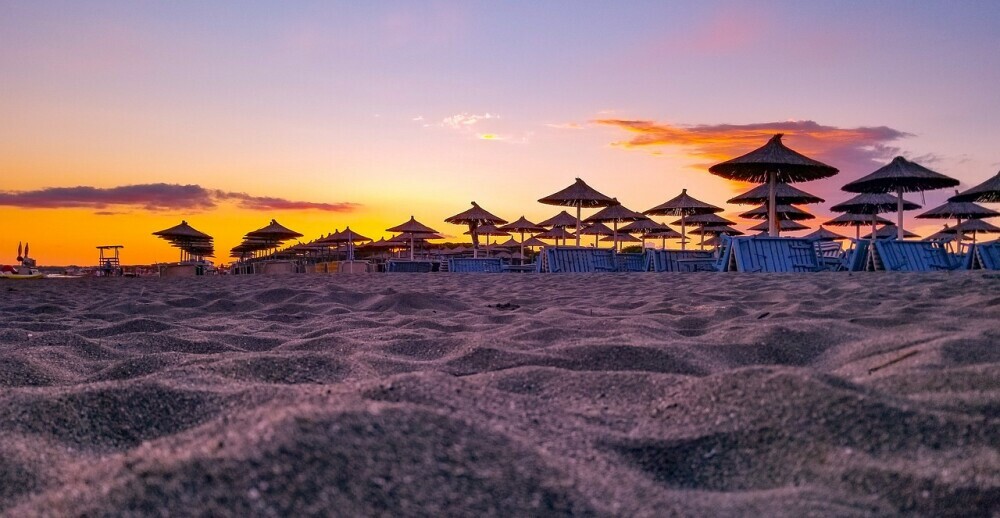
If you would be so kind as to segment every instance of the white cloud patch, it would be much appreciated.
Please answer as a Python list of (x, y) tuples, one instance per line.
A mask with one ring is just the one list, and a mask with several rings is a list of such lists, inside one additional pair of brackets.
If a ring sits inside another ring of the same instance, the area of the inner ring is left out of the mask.
[(476, 124), (484, 120), (499, 119), (500, 115), (488, 113), (480, 114), (472, 114), (465, 112), (447, 117), (442, 120), (442, 125), (446, 127), (458, 130), (467, 129)]

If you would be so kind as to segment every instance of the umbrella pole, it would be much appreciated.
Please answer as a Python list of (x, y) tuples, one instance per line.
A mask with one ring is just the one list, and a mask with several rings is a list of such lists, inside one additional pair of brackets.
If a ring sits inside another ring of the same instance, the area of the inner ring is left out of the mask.
[(902, 186), (897, 187), (897, 240), (904, 240), (904, 234), (903, 221), (904, 217), (903, 208), (904, 203)]
[(700, 237), (700, 242), (699, 246), (702, 251), (704, 250), (705, 242), (704, 224), (703, 226), (702, 224), (702, 231)]
[(413, 232), (412, 234), (411, 232), (410, 249), (410, 260), (413, 261), (414, 259), (414, 241), (415, 241)]
[(617, 220), (613, 220), (613, 246), (615, 251), (619, 253), (620, 249), (619, 244), (617, 238), (617, 224), (618, 224)]
[(581, 216), (582, 206), (578, 204), (576, 208), (577, 208), (576, 229), (576, 246), (579, 247), (580, 245)]
[(686, 213), (682, 212), (681, 217), (681, 227), (682, 229), (681, 250), (686, 250), (686, 227), (685, 214)]
[(776, 175), (773, 171), (769, 171), (768, 174), (768, 226), (768, 235), (772, 237), (779, 237), (779, 229), (776, 210)]
[(872, 272), (876, 270), (875, 257), (875, 245), (877, 236), (876, 232), (876, 228), (877, 214), (873, 212), (872, 217), (872, 229), (870, 246), (869, 251), (869, 255), (872, 268)]
[(524, 230), (521, 230), (520, 233), (520, 256), (521, 254), (520, 264), (523, 265), (524, 263)]
[[(962, 252), (962, 245), (963, 237), (961, 232), (956, 232), (956, 242), (957, 252), (960, 253)], [(962, 221), (961, 218), (956, 218), (957, 222), (957, 226), (960, 226)]]

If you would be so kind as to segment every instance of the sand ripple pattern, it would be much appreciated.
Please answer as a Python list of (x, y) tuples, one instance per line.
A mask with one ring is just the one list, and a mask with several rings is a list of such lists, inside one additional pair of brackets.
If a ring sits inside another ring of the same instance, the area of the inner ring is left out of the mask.
[(775, 516), (988, 515), (1000, 512), (1000, 275), (964, 272), (933, 274), (712, 275), (383, 275), (178, 279), (48, 280), (0, 285), (0, 514), (12, 516), (188, 515), (241, 516), (339, 515), (430, 516)]

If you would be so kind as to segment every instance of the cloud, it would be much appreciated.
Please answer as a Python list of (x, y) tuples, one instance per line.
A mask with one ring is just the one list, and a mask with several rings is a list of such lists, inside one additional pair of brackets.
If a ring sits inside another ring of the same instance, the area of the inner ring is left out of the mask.
[(823, 125), (813, 121), (791, 121), (744, 124), (690, 125), (676, 125), (647, 120), (597, 119), (594, 123), (621, 129), (633, 134), (632, 138), (612, 144), (626, 149), (675, 147), (687, 154), (700, 159), (697, 167), (702, 168), (746, 153), (762, 145), (775, 133), (785, 133), (784, 142), (797, 151), (834, 166), (851, 175), (871, 172), (901, 151), (894, 143), (913, 135), (885, 126), (845, 128)]
[(489, 113), (479, 114), (471, 114), (464, 112), (463, 113), (450, 116), (443, 119), (441, 124), (446, 127), (459, 130), (467, 128), (485, 120), (496, 119), (500, 119), (499, 115)]
[(249, 210), (315, 210), (335, 212), (348, 212), (359, 206), (352, 203), (327, 203), (289, 200), (281, 198), (253, 196), (249, 194), (210, 189), (194, 184), (184, 185), (159, 183), (102, 188), (87, 186), (65, 187), (53, 187), (29, 191), (0, 191), (0, 206), (11, 206), (23, 208), (97, 208), (96, 215), (114, 215), (119, 211), (105, 210), (111, 207), (133, 207), (151, 211), (167, 211), (171, 210), (200, 211), (214, 209), (222, 201), (234, 201), (238, 207)]

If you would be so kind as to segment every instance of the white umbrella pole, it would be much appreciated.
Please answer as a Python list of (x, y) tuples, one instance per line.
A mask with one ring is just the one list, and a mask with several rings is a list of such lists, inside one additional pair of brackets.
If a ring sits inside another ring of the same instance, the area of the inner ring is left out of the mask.
[(903, 190), (900, 185), (897, 189), (897, 240), (903, 240), (904, 238), (903, 217), (904, 219), (903, 206), (904, 202), (903, 197)]
[(779, 227), (777, 219), (776, 204), (776, 174), (772, 171), (768, 171), (768, 178), (768, 235), (772, 237), (778, 237), (780, 227)]
[(615, 251), (617, 252), (620, 250), (619, 245), (617, 238), (617, 224), (618, 224), (617, 220), (613, 220), (613, 246)]
[(582, 205), (577, 205), (576, 234), (576, 246), (579, 247), (580, 243), (581, 217)]
[(876, 229), (877, 213), (873, 212), (872, 217), (872, 229), (870, 246), (869, 250), (869, 254), (870, 260), (872, 267), (872, 271), (876, 271), (875, 258), (875, 244), (877, 236), (876, 233)]
[[(957, 252), (961, 253), (962, 247), (963, 236), (961, 232), (956, 232), (956, 242)], [(956, 218), (958, 227), (960, 226), (962, 221), (961, 218)]]
[(520, 232), (520, 252), (521, 256), (520, 263), (522, 266), (524, 263), (524, 232), (522, 229)]
[(681, 224), (682, 230), (681, 249), (684, 250), (686, 249), (686, 226), (685, 215), (682, 211), (681, 218)]
[(414, 235), (415, 234), (411, 233), (410, 248), (410, 260), (413, 261), (414, 259)]

